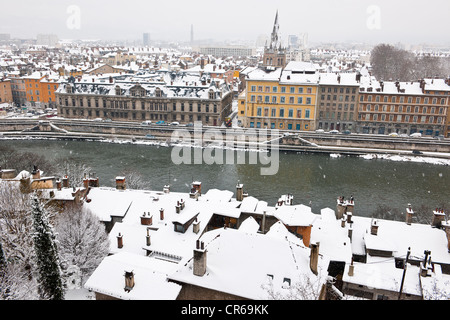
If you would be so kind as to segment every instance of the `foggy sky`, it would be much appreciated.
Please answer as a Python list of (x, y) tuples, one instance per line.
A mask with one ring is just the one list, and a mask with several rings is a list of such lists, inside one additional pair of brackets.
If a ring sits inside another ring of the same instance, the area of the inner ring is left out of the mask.
[[(191, 24), (194, 29), (194, 39), (236, 40), (240, 39), (255, 41), (259, 35), (270, 35), (277, 9), (279, 13), (280, 30), (283, 40), (290, 34), (308, 33), (309, 42), (333, 41), (384, 42), (425, 43), (448, 44), (450, 40), (448, 35), (449, 25), (450, 1), (446, 0), (409, 1), (399, 0), (323, 0), (319, 1), (289, 0), (270, 1), (266, 0), (201, 0), (183, 1), (177, 0), (155, 1), (129, 0), (125, 1), (105, 0), (24, 0), (1, 3), (0, 33), (10, 33), (12, 38), (35, 38), (38, 33), (55, 34), (61, 39), (141, 40), (144, 32), (150, 33), (151, 40), (190, 41)], [(67, 10), (73, 4), (80, 10), (79, 23), (74, 26), (72, 16)], [(72, 20), (71, 28), (67, 25)]]

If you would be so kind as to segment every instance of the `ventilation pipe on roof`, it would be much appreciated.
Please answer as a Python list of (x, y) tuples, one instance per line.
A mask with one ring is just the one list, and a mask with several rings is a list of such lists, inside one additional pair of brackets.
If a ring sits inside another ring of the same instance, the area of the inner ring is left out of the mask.
[(318, 267), (319, 249), (320, 243), (318, 242), (314, 243), (311, 243), (310, 246), (311, 251), (310, 256), (310, 268), (312, 272), (316, 275), (318, 274)]

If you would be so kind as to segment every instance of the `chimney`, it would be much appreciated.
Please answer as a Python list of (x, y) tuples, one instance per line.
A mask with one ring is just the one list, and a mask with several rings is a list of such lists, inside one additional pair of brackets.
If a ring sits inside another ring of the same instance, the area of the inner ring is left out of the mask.
[(126, 188), (126, 186), (125, 177), (116, 177), (116, 189), (121, 190), (125, 190)]
[(185, 201), (182, 199), (180, 199), (180, 203), (181, 209), (182, 211), (185, 207)]
[(318, 265), (319, 251), (319, 247), (320, 243), (318, 242), (314, 243), (311, 243), (310, 246), (311, 251), (310, 256), (310, 268), (312, 272), (316, 275), (318, 274)]
[(445, 218), (445, 214), (444, 210), (440, 208), (435, 208), (437, 209), (433, 211), (433, 217), (431, 225), (434, 227), (440, 228)]
[(151, 216), (149, 211), (146, 215), (145, 211), (141, 217), (140, 216), (141, 225), (152, 225), (152, 214)]
[(150, 246), (151, 244), (151, 240), (149, 232), (149, 230), (151, 229), (147, 228), (146, 243), (147, 246)]
[(200, 221), (197, 221), (197, 217), (194, 223), (193, 221), (193, 232), (197, 234), (198, 234), (198, 233), (200, 230)]
[(134, 272), (132, 271), (125, 271), (125, 286), (124, 290), (127, 292), (130, 292), (133, 288), (135, 284), (134, 276)]
[(66, 175), (65, 175), (62, 180), (62, 184), (63, 188), (69, 188), (69, 177)]
[(164, 210), (162, 207), (160, 210), (160, 220), (164, 220)]
[(170, 194), (170, 185), (165, 185), (163, 189), (163, 192), (168, 194), (169, 192)]
[(59, 178), (58, 180), (57, 178), (56, 183), (57, 190), (61, 190), (62, 184), (61, 180)]
[(430, 275), (429, 271), (433, 270), (432, 269), (431, 260), (431, 255), (430, 257), (431, 251), (427, 250), (424, 251), (425, 256), (423, 261), (420, 264), (420, 274), (422, 277), (426, 277)]
[(411, 207), (411, 204), (408, 204), (408, 207), (406, 209), (406, 221), (407, 225), (411, 225), (414, 214), (414, 212)]
[(117, 237), (117, 245), (119, 249), (123, 248), (123, 234), (122, 236), (120, 232)]
[(342, 196), (337, 199), (337, 205), (335, 215), (336, 213), (336, 219), (341, 220), (343, 216), (346, 211), (346, 204), (344, 201), (344, 196), (343, 198)]
[(207, 251), (204, 247), (204, 242), (197, 240), (196, 243), (196, 249), (194, 249), (194, 260), (193, 271), (194, 275), (202, 277), (206, 272), (207, 260)]
[(371, 234), (373, 235), (377, 235), (378, 229), (379, 225), (378, 227), (377, 220), (375, 219), (373, 219), (371, 223)]
[(353, 258), (351, 260), (351, 264), (349, 266), (348, 276), (350, 276), (350, 277), (354, 275), (354, 271)]
[(350, 240), (350, 242), (352, 242), (352, 238), (353, 228), (352, 229), (353, 222), (350, 222), (349, 225), (348, 232), (348, 236)]
[(37, 180), (35, 179), (40, 179), (41, 175), (40, 176), (40, 171), (36, 165), (33, 166), (33, 171), (31, 172), (32, 176), (32, 179)]
[(238, 183), (236, 187), (236, 200), (238, 201), (242, 201), (243, 199), (243, 184), (240, 184), (238, 180)]
[(177, 205), (175, 207), (177, 215), (179, 212), (180, 214), (181, 207), (180, 203), (181, 202), (177, 201)]

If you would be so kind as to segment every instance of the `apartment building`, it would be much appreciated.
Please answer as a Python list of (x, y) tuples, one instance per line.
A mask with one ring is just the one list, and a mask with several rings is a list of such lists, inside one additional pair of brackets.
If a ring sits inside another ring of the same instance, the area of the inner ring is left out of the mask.
[(243, 127), (254, 128), (265, 128), (285, 130), (314, 130), (317, 99), (319, 83), (319, 75), (312, 64), (303, 62), (292, 61), (284, 68), (275, 68), (269, 67), (256, 69), (248, 74), (246, 80), (246, 90), (244, 104), (240, 98), (239, 109), (239, 115), (242, 120)]
[(361, 75), (357, 73), (320, 73), (319, 88), (317, 111), (317, 129), (345, 131), (356, 131), (356, 123), (358, 116), (359, 82)]
[(448, 134), (446, 126), (449, 106), (450, 87), (447, 80), (443, 79), (429, 79), (413, 82), (409, 82), (377, 81), (374, 77), (363, 78), (360, 88), (359, 99), (358, 129), (361, 133), (384, 134), (394, 133), (405, 134), (410, 134), (418, 132), (428, 136), (435, 136)]

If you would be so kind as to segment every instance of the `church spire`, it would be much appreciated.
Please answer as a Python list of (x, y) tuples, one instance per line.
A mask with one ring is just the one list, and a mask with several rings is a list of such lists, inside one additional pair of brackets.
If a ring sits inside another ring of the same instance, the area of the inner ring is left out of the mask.
[(279, 34), (278, 12), (278, 11), (279, 10), (277, 10), (275, 19), (272, 33), (271, 35), (271, 39), (270, 48), (276, 49), (281, 46)]

